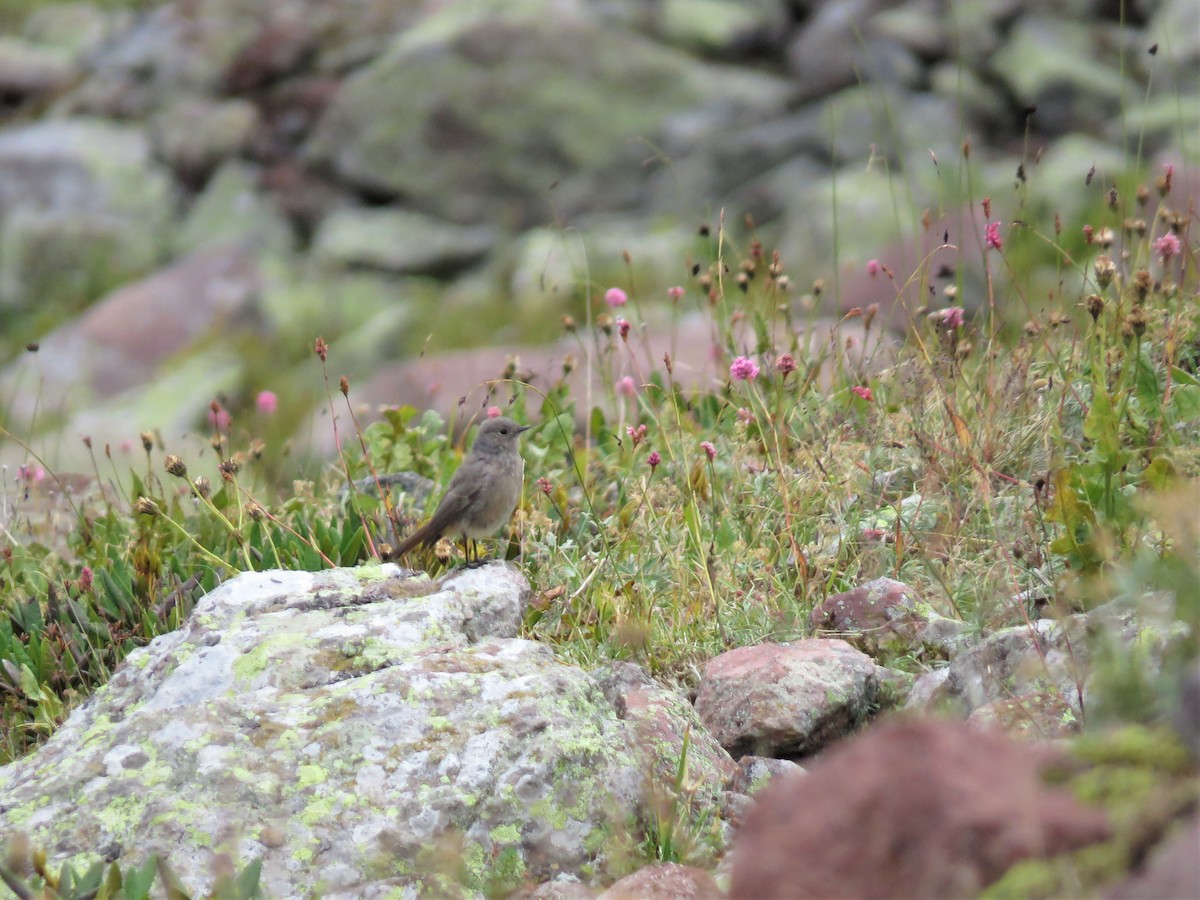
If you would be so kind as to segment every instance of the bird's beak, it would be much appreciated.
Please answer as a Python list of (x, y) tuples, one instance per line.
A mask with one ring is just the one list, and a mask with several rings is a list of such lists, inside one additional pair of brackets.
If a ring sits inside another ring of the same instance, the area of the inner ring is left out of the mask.
[(531, 425), (527, 425), (523, 426), (519, 426), (517, 429), (517, 434), (519, 434), (529, 430), (534, 426)]

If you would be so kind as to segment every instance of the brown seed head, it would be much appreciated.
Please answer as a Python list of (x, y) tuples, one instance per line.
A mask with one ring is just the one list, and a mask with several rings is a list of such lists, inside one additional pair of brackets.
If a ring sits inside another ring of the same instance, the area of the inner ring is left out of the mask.
[(159, 508), (155, 502), (149, 498), (145, 497), (139, 497), (134, 505), (134, 511), (139, 514), (154, 517), (160, 514)]
[(164, 468), (171, 476), (182, 478), (186, 478), (187, 474), (187, 468), (179, 456), (172, 454), (164, 458)]
[(1097, 321), (1104, 308), (1104, 300), (1097, 294), (1091, 294), (1086, 298), (1085, 305), (1088, 312), (1092, 317), (1094, 322)]
[(1101, 289), (1107, 288), (1112, 282), (1116, 273), (1116, 268), (1112, 259), (1107, 255), (1102, 255), (1097, 258), (1094, 263), (1094, 271), (1097, 283)]

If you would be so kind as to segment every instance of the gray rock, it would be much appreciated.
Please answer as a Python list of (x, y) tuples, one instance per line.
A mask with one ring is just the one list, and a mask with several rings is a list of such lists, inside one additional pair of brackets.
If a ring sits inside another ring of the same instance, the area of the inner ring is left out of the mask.
[(20, 307), (35, 302), (46, 304), (97, 296), (120, 282), (149, 269), (165, 253), (172, 194), (166, 173), (151, 161), (148, 143), (142, 128), (91, 119), (45, 121), (0, 131), (0, 239), (2, 243), (0, 304)]
[(656, 21), (657, 31), (668, 42), (703, 52), (734, 58), (746, 55), (751, 51), (778, 45), (787, 32), (788, 13), (782, 0), (671, 0), (665, 0)]
[(655, 795), (628, 729), (590, 675), (555, 660), (549, 648), (516, 638), (530, 590), (522, 575), (502, 564), (452, 574), (438, 584), (390, 566), (311, 573), (274, 571), (241, 575), (202, 599), (185, 626), (134, 652), (106, 685), (39, 751), (0, 770), (0, 838), (23, 831), (55, 858), (84, 862), (102, 848), (127, 864), (161, 852), (193, 893), (210, 889), (217, 854), (263, 859), (262, 885), (272, 895), (381, 896), (388, 888), (406, 891), (499, 891), (564, 873), (604, 878), (606, 853), (628, 838)]
[(1105, 57), (1105, 48), (1098, 41), (1098, 30), (1087, 23), (1031, 15), (1020, 19), (992, 62), (992, 69), (1008, 86), (1020, 105), (1036, 105), (1036, 127), (1043, 133), (1058, 136), (1077, 129), (1086, 130), (1116, 114), (1123, 99), (1140, 93), (1137, 85)]
[[(96, 404), (153, 381), (153, 376), (163, 376), (166, 362), (177, 359), (218, 333), (228, 335), (250, 324), (260, 283), (258, 270), (246, 252), (227, 246), (199, 251), (169, 267), (111, 293), (81, 317), (43, 336), (39, 354), (26, 354), (0, 372), (0, 383), (13, 399), (7, 411), (14, 428), (31, 428), (41, 409), (50, 408), (67, 417), (82, 410), (97, 414)], [(136, 439), (138, 430), (131, 421), (101, 418), (97, 423), (104, 426), (101, 431), (69, 431), (74, 442), (82, 434), (93, 434), (99, 447), (106, 440)], [(167, 407), (174, 412), (165, 420), (141, 427), (166, 427), (180, 415), (203, 415), (203, 407), (184, 410), (181, 397)], [(218, 385), (196, 382), (211, 398)], [(16, 390), (20, 384), (39, 384), (37, 392)]]
[(257, 253), (273, 252), (282, 254), (292, 249), (293, 241), (290, 227), (269, 196), (257, 189), (257, 172), (254, 167), (236, 160), (229, 160), (216, 171), (200, 195), (196, 197), (174, 236), (173, 249), (176, 254), (186, 254), (202, 248), (220, 244), (243, 243), (253, 247)]
[(480, 258), (494, 246), (498, 237), (497, 230), (485, 225), (469, 227), (453, 225), (419, 213), (391, 208), (370, 209), (360, 208), (343, 208), (326, 217), (314, 238), (313, 252), (316, 259), (326, 265), (375, 268), (399, 274), (406, 274), (453, 271)]
[(258, 122), (258, 109), (247, 100), (235, 99), (218, 101), (199, 96), (187, 96), (173, 100), (151, 119), (151, 131), (156, 152), (179, 176), (191, 181), (205, 178), (227, 158), (239, 154), (246, 145)]
[(11, 105), (18, 98), (22, 100), (46, 96), (65, 86), (74, 74), (75, 68), (73, 56), (67, 49), (36, 45), (20, 39), (0, 36), (0, 91)]

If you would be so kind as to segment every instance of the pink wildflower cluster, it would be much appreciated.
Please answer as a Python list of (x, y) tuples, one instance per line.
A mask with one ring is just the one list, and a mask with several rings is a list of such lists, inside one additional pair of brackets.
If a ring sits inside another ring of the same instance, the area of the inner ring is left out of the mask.
[(1164, 263), (1168, 262), (1171, 258), (1179, 254), (1181, 250), (1181, 243), (1177, 235), (1171, 232), (1167, 232), (1153, 242), (1153, 248), (1155, 253)]
[(617, 308), (625, 306), (628, 301), (628, 296), (625, 291), (618, 287), (612, 287), (607, 290), (604, 296), (605, 301), (610, 308)]
[(758, 377), (760, 370), (757, 364), (751, 358), (744, 356), (739, 356), (730, 364), (730, 375), (734, 380), (745, 381), (753, 381)]

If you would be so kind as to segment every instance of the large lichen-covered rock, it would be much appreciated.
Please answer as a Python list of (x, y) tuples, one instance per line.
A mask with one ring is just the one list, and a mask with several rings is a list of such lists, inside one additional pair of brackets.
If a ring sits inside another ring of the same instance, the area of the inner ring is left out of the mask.
[(151, 159), (149, 143), (142, 127), (81, 118), (46, 121), (9, 129), (0, 133), (0, 305), (20, 308), (59, 301), (89, 299), (135, 275), (143, 273), (164, 257), (173, 202), (168, 174)]
[(493, 221), (519, 226), (544, 221), (554, 209), (566, 214), (636, 206), (644, 189), (648, 158), (655, 157), (655, 142), (668, 118), (682, 115), (695, 122), (703, 109), (779, 109), (787, 88), (781, 80), (743, 72), (719, 71), (645, 37), (604, 22), (588, 3), (542, 0), (445, 5), (397, 37), (388, 51), (346, 80), (306, 149), (310, 162), (330, 165), (341, 178), (363, 190), (404, 196), (422, 211), (455, 222)]
[(502, 890), (568, 873), (593, 880), (622, 874), (621, 855), (652, 792), (638, 741), (591, 675), (557, 661), (548, 648), (516, 638), (529, 588), (515, 570), (495, 565), (453, 575), (439, 584), (389, 566), (313, 573), (269, 572), (242, 575), (202, 599), (185, 627), (133, 653), (111, 681), (38, 752), (0, 771), (0, 839), (21, 830), (56, 859), (136, 861), (162, 853), (192, 892), (207, 891), (222, 853), (240, 864), (262, 858), (262, 886), (274, 896), (376, 896), (389, 887), (432, 890)]

